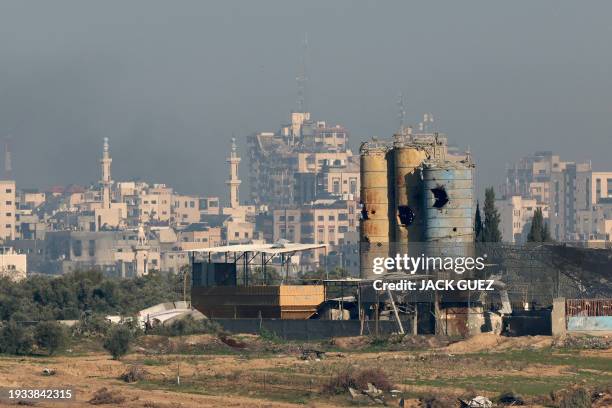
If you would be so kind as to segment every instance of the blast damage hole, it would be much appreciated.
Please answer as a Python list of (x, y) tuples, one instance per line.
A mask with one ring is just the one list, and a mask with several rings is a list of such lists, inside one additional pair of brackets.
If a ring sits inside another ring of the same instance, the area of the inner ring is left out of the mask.
[(399, 206), (398, 209), (398, 213), (399, 219), (401, 224), (405, 226), (409, 226), (413, 224), (415, 217), (415, 215), (412, 209), (408, 206)]
[(446, 205), (448, 204), (449, 200), (449, 198), (444, 186), (440, 185), (437, 186), (437, 187), (430, 190), (433, 194), (435, 199), (435, 201), (433, 205), (434, 208), (441, 209)]

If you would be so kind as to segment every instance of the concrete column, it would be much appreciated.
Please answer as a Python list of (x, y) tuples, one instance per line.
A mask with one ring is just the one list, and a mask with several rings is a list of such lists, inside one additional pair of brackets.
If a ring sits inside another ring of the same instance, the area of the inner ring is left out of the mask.
[(566, 307), (565, 298), (562, 297), (553, 299), (553, 307), (551, 315), (552, 331), (552, 336), (561, 336), (567, 334), (566, 315)]

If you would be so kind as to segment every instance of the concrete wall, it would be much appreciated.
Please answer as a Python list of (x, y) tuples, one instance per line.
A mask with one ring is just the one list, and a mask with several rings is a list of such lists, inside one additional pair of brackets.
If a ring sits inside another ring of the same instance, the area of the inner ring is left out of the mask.
[[(243, 333), (258, 334), (264, 329), (273, 333), (280, 338), (288, 340), (308, 340), (329, 339), (335, 337), (350, 337), (360, 335), (361, 323), (357, 320), (331, 321), (333, 320), (292, 320), (270, 319), (213, 319), (218, 323), (226, 330), (232, 333)], [(378, 321), (379, 334), (390, 334), (398, 331), (398, 327), (396, 321)], [(363, 335), (374, 335), (376, 330), (376, 323), (370, 319), (364, 323)], [(402, 321), (404, 329), (408, 334), (412, 332), (411, 321)]]
[(591, 332), (593, 331), (612, 332), (612, 316), (573, 316), (568, 318), (567, 327), (568, 332)]

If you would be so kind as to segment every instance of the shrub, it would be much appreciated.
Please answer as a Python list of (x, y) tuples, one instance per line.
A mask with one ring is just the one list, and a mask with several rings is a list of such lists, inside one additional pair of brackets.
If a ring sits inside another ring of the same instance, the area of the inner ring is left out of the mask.
[(33, 343), (33, 339), (31, 330), (18, 324), (14, 321), (10, 321), (0, 329), (0, 353), (20, 355), (26, 355), (32, 353)]
[(136, 365), (131, 365), (119, 378), (128, 383), (131, 383), (143, 380), (145, 380), (148, 374), (148, 373), (142, 366)]
[(345, 392), (347, 391), (349, 387), (354, 389), (363, 390), (368, 388), (367, 384), (371, 383), (377, 388), (384, 391), (390, 391), (393, 387), (386, 373), (381, 368), (370, 368), (359, 370), (355, 370), (350, 367), (346, 367), (343, 371), (339, 372), (336, 376), (330, 379), (329, 383), (324, 386), (324, 390), (326, 393), (335, 394)]
[(110, 330), (111, 324), (106, 318), (100, 315), (92, 315), (84, 318), (79, 321), (73, 328), (72, 332), (73, 336), (92, 337), (106, 336)]
[(89, 402), (90, 404), (95, 405), (111, 404), (117, 406), (119, 406), (125, 402), (126, 398), (119, 393), (119, 391), (109, 390), (105, 387), (103, 387), (95, 392), (92, 398)]
[(582, 387), (572, 388), (566, 391), (563, 396), (559, 404), (559, 408), (589, 408), (592, 406), (591, 401), (591, 397), (589, 393)]
[(215, 334), (221, 332), (221, 328), (218, 324), (207, 319), (197, 320), (193, 319), (190, 315), (173, 322), (168, 326), (158, 325), (151, 329), (148, 333), (153, 334), (169, 336), (179, 336), (195, 334)]
[(68, 337), (67, 328), (59, 323), (53, 321), (39, 322), (34, 331), (34, 340), (38, 346), (47, 350), (50, 355), (54, 354), (56, 351), (64, 349), (68, 342)]
[(112, 355), (113, 359), (118, 359), (125, 355), (129, 350), (130, 343), (132, 339), (132, 335), (129, 328), (122, 325), (119, 325), (112, 328), (106, 337), (103, 345), (104, 349), (108, 351)]

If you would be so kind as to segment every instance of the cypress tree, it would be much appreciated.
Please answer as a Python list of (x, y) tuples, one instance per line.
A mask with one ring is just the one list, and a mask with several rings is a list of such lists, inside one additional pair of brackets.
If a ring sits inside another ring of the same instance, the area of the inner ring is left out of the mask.
[(550, 232), (547, 224), (544, 220), (542, 209), (539, 206), (535, 211), (532, 219), (530, 231), (527, 238), (527, 242), (547, 242), (551, 241)]
[(482, 242), (501, 242), (501, 233), (499, 229), (500, 217), (496, 207), (495, 206), (495, 193), (493, 187), (491, 187), (486, 189), (485, 193), (484, 214), (484, 218), (483, 237)]
[(481, 242), (483, 237), (482, 238), (483, 232), (483, 226), (480, 209), (479, 207), (479, 203), (477, 200), (474, 229), (474, 238), (475, 242)]

